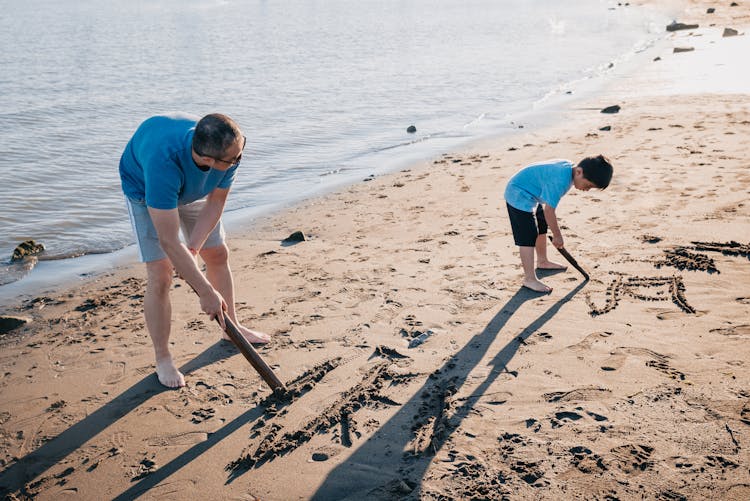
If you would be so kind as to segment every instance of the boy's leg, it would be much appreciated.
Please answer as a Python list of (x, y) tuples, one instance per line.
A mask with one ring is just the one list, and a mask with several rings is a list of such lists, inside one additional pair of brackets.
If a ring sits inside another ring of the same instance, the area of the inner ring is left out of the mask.
[(550, 292), (552, 289), (540, 281), (536, 275), (534, 260), (535, 246), (538, 235), (538, 230), (532, 213), (520, 210), (506, 203), (514, 238), (514, 242), (518, 245), (523, 269), (524, 273), (523, 286), (538, 292)]
[(536, 275), (534, 263), (534, 256), (535, 248), (528, 246), (519, 246), (520, 255), (524, 273), (523, 285), (532, 290), (539, 292), (549, 292), (553, 289), (540, 281)]
[(544, 269), (553, 270), (562, 269), (567, 269), (567, 266), (555, 262), (549, 261), (547, 254), (547, 242), (546, 235), (548, 227), (544, 216), (542, 204), (537, 206), (536, 215), (536, 219), (538, 234), (535, 245), (537, 260), (537, 269)]

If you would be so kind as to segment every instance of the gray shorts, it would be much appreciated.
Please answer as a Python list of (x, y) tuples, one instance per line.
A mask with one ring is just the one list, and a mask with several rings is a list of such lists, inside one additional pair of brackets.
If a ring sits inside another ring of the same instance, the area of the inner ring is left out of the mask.
[[(160, 245), (157, 233), (152, 221), (145, 202), (133, 200), (125, 196), (131, 222), (139, 250), (141, 262), (150, 262), (160, 260), (168, 257)], [(199, 214), (207, 200), (203, 199), (186, 205), (178, 207), (179, 216), (183, 239), (186, 241), (195, 225)], [(225, 233), (220, 220), (206, 240), (203, 246), (204, 249), (215, 247), (225, 243)]]

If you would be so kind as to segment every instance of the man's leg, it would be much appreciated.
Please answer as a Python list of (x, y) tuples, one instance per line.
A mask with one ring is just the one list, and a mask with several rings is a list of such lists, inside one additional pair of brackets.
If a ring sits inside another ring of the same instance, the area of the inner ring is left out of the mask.
[[(251, 330), (241, 325), (237, 320), (234, 299), (234, 291), (233, 278), (228, 261), (228, 247), (223, 243), (215, 247), (205, 248), (200, 251), (200, 255), (206, 266), (206, 277), (211, 284), (223, 297), (227, 305), (227, 314), (247, 340), (251, 343), (266, 343), (270, 341), (270, 337), (267, 334)], [(224, 333), (224, 339), (229, 339)]]
[(178, 370), (173, 361), (169, 348), (169, 341), (171, 326), (171, 304), (169, 294), (172, 276), (172, 265), (168, 259), (146, 262), (147, 272), (147, 285), (144, 300), (144, 309), (146, 324), (154, 347), (156, 363), (156, 372), (159, 380), (163, 385), (173, 388), (185, 386), (184, 376)]

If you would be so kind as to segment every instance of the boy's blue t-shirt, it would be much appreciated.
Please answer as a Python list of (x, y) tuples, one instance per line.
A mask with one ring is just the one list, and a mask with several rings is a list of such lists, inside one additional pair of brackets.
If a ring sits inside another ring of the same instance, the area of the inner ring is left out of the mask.
[(538, 204), (545, 204), (556, 208), (560, 200), (569, 190), (573, 183), (573, 164), (566, 160), (551, 160), (527, 166), (515, 174), (509, 181), (506, 187), (504, 196), (507, 203), (517, 209), (528, 212), (533, 212)]
[(237, 166), (225, 171), (210, 169), (204, 172), (195, 163), (192, 157), (192, 143), (197, 117), (185, 114), (173, 114), (149, 118), (140, 125), (127, 145), (120, 159), (119, 169), (123, 191), (128, 198), (156, 209), (173, 209), (203, 198), (216, 188), (229, 189), (234, 179)]

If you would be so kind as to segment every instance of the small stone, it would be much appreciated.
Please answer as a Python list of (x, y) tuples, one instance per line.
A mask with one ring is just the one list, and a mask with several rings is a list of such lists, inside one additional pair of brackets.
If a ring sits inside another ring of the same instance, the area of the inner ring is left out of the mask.
[(0, 334), (5, 334), (26, 324), (31, 322), (31, 319), (27, 317), (3, 316), (0, 316)]
[(37, 243), (33, 240), (27, 240), (18, 245), (14, 250), (11, 259), (12, 262), (23, 260), (26, 256), (32, 256), (40, 253), (45, 249), (43, 245)]
[(694, 47), (676, 47), (673, 49), (673, 53), (680, 53), (694, 51)]
[(725, 28), (722, 36), (725, 37), (737, 36), (738, 35), (738, 31), (732, 28)]
[(285, 237), (284, 242), (300, 242), (305, 241), (308, 239), (302, 231), (295, 231), (286, 238)]
[(601, 131), (609, 131), (611, 130), (611, 126), (609, 125), (598, 128)]
[(666, 26), (666, 30), (670, 32), (681, 30), (696, 29), (700, 26), (697, 24), (689, 24), (681, 23), (674, 21)]
[(610, 106), (606, 107), (600, 111), (601, 113), (610, 114), (614, 114), (619, 112), (621, 108), (619, 105), (612, 105), (614, 106)]
[(410, 125), (407, 129), (407, 133), (415, 133), (417, 130), (415, 126), (414, 125)]
[(707, 14), (713, 14), (715, 12), (715, 8), (712, 7), (707, 9)]
[(318, 462), (326, 461), (329, 459), (329, 455), (324, 453), (317, 452), (312, 454), (312, 460)]

